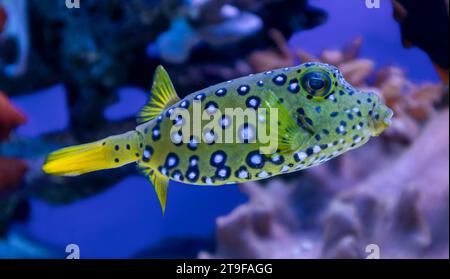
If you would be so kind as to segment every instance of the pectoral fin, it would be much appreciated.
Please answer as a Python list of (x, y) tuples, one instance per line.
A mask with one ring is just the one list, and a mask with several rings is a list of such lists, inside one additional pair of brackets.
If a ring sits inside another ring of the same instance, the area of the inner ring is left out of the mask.
[(297, 150), (302, 144), (305, 139), (304, 135), (297, 123), (291, 115), (289, 111), (284, 104), (280, 102), (278, 96), (271, 90), (266, 90), (262, 93), (263, 99), (262, 106), (268, 110), (273, 108), (277, 109), (278, 113), (278, 127), (270, 127), (272, 137), (277, 137), (279, 153), (285, 153)]

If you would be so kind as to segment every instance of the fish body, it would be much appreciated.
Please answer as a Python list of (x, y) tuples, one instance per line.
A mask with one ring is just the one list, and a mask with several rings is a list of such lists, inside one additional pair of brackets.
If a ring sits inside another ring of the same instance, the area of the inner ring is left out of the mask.
[[(163, 208), (165, 207), (168, 181), (173, 180), (189, 184), (206, 185), (219, 185), (257, 180), (312, 167), (325, 162), (345, 152), (363, 145), (373, 136), (379, 135), (390, 123), (392, 111), (383, 104), (377, 95), (359, 91), (346, 82), (336, 67), (320, 63), (307, 63), (296, 66), (264, 72), (217, 84), (191, 94), (181, 100), (177, 96), (168, 76), (161, 66), (156, 71), (150, 101), (137, 118), (141, 124), (133, 131), (79, 147), (70, 147), (49, 155), (43, 171), (59, 175), (76, 175), (99, 169), (118, 167), (127, 163), (136, 162), (145, 175), (149, 176), (155, 188)], [(242, 113), (254, 111), (255, 115), (245, 115), (238, 120)]]

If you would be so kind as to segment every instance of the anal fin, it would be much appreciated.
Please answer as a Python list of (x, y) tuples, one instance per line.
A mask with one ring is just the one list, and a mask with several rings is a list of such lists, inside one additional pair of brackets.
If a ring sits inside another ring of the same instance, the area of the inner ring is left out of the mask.
[(156, 171), (151, 171), (149, 174), (150, 180), (152, 183), (155, 189), (155, 191), (158, 197), (162, 211), (164, 215), (165, 211), (167, 196), (168, 190), (169, 180), (167, 177)]

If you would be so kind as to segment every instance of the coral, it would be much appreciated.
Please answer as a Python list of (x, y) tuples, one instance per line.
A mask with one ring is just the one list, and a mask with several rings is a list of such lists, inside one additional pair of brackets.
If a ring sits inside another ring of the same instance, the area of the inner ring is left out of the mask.
[(257, 72), (262, 72), (271, 69), (284, 68), (282, 67), (292, 66), (294, 62), (293, 56), (290, 52), (285, 38), (279, 30), (275, 29), (272, 29), (268, 31), (270, 39), (276, 44), (276, 48), (271, 48), (263, 50), (256, 50), (251, 53), (247, 58), (247, 63), (251, 66), (252, 71)]
[(218, 218), (216, 223), (217, 227), (216, 238), (217, 236), (217, 251), (214, 255), (203, 251), (198, 255), (201, 258), (296, 258), (302, 255), (307, 258), (311, 257), (314, 253), (311, 249), (311, 242), (306, 234), (300, 238), (297, 233), (300, 225), (295, 213), (292, 209), (287, 201), (292, 193), (293, 187), (287, 187), (279, 180), (275, 180), (265, 188), (261, 188), (257, 183), (246, 183), (241, 186), (242, 191), (249, 195), (250, 200), (247, 204), (243, 204), (236, 208), (230, 215)]
[[(217, 251), (213, 254), (203, 252), (198, 255), (203, 258), (364, 258), (368, 255), (365, 250), (369, 244), (376, 244), (380, 249), (380, 257), (385, 258), (448, 258), (448, 208), (449, 200), (448, 189), (449, 185), (448, 168), (448, 109), (435, 115), (421, 133), (418, 139), (398, 158), (385, 152), (383, 156), (390, 156), (391, 163), (376, 166), (372, 173), (354, 184), (337, 191), (333, 185), (336, 180), (345, 175), (345, 171), (339, 171), (335, 178), (320, 183), (323, 171), (310, 172), (306, 175), (314, 181), (315, 195), (305, 194), (309, 187), (306, 179), (288, 183), (273, 179), (265, 188), (252, 182), (241, 186), (242, 190), (249, 195), (251, 201), (238, 207), (229, 215), (217, 219)], [(316, 204), (318, 212), (306, 211), (303, 204), (310, 202), (319, 196), (324, 196), (326, 201)], [(361, 164), (366, 161), (362, 157), (354, 159), (356, 164)], [(313, 221), (309, 220), (304, 215), (316, 215)], [(327, 192), (337, 192), (326, 199)], [(323, 166), (318, 169), (327, 169), (331, 166)], [(431, 140), (430, 135), (435, 135)]]

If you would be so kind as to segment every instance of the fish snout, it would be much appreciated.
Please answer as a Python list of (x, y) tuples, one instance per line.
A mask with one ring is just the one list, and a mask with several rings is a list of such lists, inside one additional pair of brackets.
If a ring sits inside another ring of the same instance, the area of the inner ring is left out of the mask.
[(393, 111), (381, 101), (377, 95), (375, 104), (372, 110), (369, 111), (368, 115), (370, 127), (371, 132), (372, 136), (378, 136), (387, 128), (392, 124)]

